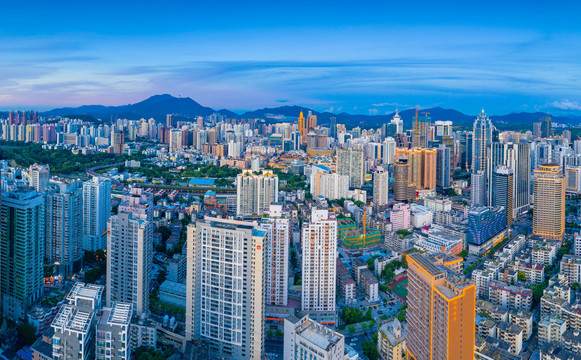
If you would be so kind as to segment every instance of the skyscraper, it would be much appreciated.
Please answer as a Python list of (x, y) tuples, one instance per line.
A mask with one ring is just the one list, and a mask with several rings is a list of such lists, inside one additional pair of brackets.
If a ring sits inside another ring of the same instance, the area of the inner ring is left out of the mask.
[(417, 108), (416, 113), (414, 124), (413, 139), (413, 147), (427, 148), (429, 143), (429, 134), (431, 122), (430, 118), (426, 112), (424, 115), (418, 117)]
[(437, 153), (436, 149), (416, 148), (409, 149), (397, 148), (396, 151), (396, 157), (407, 157), (409, 166), (408, 169), (408, 184), (415, 184), (416, 189), (436, 189), (436, 176), (437, 166), (436, 168)]
[(387, 205), (389, 201), (389, 175), (388, 171), (381, 167), (379, 167), (374, 174), (373, 185), (373, 201), (375, 205), (382, 206)]
[(75, 272), (80, 271), (83, 254), (82, 249), (82, 227), (83, 207), (82, 203), (83, 195), (83, 186), (80, 181), (69, 184), (61, 182), (55, 184), (53, 188), (46, 192), (46, 215), (45, 234), (46, 240), (45, 257), (49, 263), (54, 265), (54, 275), (61, 275), (66, 277)]
[(330, 118), (330, 122), (329, 137), (335, 139), (337, 138), (337, 128), (336, 117), (332, 117)]
[(416, 186), (414, 182), (410, 184), (408, 180), (409, 174), (409, 165), (407, 157), (398, 157), (394, 165), (394, 200), (398, 202), (406, 202), (414, 199), (415, 197)]
[(533, 234), (548, 239), (561, 240), (564, 234), (565, 222), (565, 179), (558, 164), (544, 164), (534, 171), (534, 201), (533, 224)]
[(487, 204), (492, 204), (492, 198), (494, 190), (492, 178), (496, 167), (502, 165), (509, 167), (513, 170), (513, 216), (517, 216), (528, 211), (530, 206), (530, 173), (531, 169), (530, 162), (530, 143), (504, 143), (494, 142), (489, 145), (487, 164)]
[(170, 132), (170, 139), (169, 150), (170, 152), (174, 152), (182, 148), (182, 130), (176, 129), (172, 129)]
[(124, 153), (125, 145), (125, 141), (124, 132), (122, 131), (116, 131), (112, 133), (112, 145), (113, 153), (119, 155), (123, 155)]
[(317, 128), (317, 116), (312, 114), (312, 113), (310, 110), (307, 117), (306, 126), (306, 132), (311, 131), (312, 128), (313, 130), (316, 128)]
[(446, 259), (441, 255), (429, 255), (413, 254), (407, 256), (408, 267), (408, 294), (407, 301), (408, 305), (407, 314), (408, 327), (407, 344), (407, 358), (417, 360), (442, 360), (447, 359), (470, 360), (474, 359), (475, 326), (475, 285), (461, 275), (455, 273), (447, 267), (447, 261), (454, 263), (455, 261)]
[(95, 177), (83, 183), (83, 220), (82, 224), (83, 238), (82, 250), (95, 251), (99, 249), (105, 249), (107, 246), (106, 242), (107, 236), (107, 223), (111, 214), (111, 180), (101, 177)]
[(396, 110), (395, 114), (391, 121), (391, 124), (394, 124), (396, 128), (396, 130), (395, 128), (396, 133), (403, 133), (403, 121), (399, 115), (398, 110)]
[(271, 204), (269, 212), (269, 218), (265, 219), (260, 225), (260, 229), (265, 231), (266, 267), (266, 304), (281, 306), (288, 306), (288, 278), (290, 235), (290, 222), (288, 212), (284, 214), (282, 204)]
[(486, 205), (486, 182), (485, 173), (483, 170), (479, 170), (479, 171), (471, 174), (471, 206), (481, 206)]
[(364, 154), (362, 150), (354, 149), (352, 148), (348, 150), (339, 149), (337, 152), (337, 173), (340, 175), (348, 175), (350, 178), (350, 188), (360, 188), (363, 184), (364, 169), (363, 165), (364, 161)]
[(337, 248), (337, 221), (333, 213), (322, 209), (313, 208), (310, 221), (309, 223), (303, 224), (302, 233), (302, 246), (303, 250), (302, 267), (302, 310), (310, 312), (335, 312), (336, 308), (336, 270)]
[(213, 356), (225, 359), (261, 359), (264, 346), (264, 327), (266, 284), (264, 267), (266, 259), (265, 242), (265, 230), (257, 230), (258, 223), (212, 218), (207, 218), (203, 221), (189, 225), (187, 229), (187, 285), (186, 308), (186, 340), (200, 339), (206, 341)]
[(444, 145), (440, 145), (437, 149), (436, 162), (436, 188), (440, 189), (446, 189), (450, 187), (450, 168), (451, 154), (450, 149)]
[(391, 137), (386, 137), (383, 143), (383, 164), (387, 165), (392, 164), (394, 163), (396, 151), (396, 144), (395, 140)]
[(304, 143), (306, 140), (306, 132), (307, 134), (305, 120), (302, 110), (298, 118), (298, 130), (303, 141)]
[(279, 183), (278, 178), (271, 170), (263, 170), (262, 175), (256, 175), (251, 171), (246, 170), (237, 176), (237, 215), (241, 216), (262, 215), (268, 210), (271, 203), (278, 202), (278, 187)]
[(30, 187), (34, 188), (36, 191), (41, 193), (45, 192), (48, 186), (49, 181), (50, 177), (50, 171), (48, 165), (42, 165), (35, 163), (29, 167)]
[(472, 166), (472, 171), (476, 173), (481, 170), (486, 172), (487, 160), (487, 151), (488, 147), (492, 141), (492, 132), (493, 126), (489, 117), (485, 114), (483, 109), (481, 113), (478, 116), (474, 123), (473, 130), (473, 144), (472, 149), (473, 153)]
[(544, 117), (543, 117), (541, 121), (542, 124), (541, 129), (541, 136), (544, 138), (550, 137), (551, 135), (551, 117), (552, 116), (548, 115)]
[(114, 302), (121, 302), (133, 304), (133, 310), (139, 315), (148, 311), (149, 301), (149, 293), (150, 271), (152, 262), (153, 250), (153, 195), (145, 192), (140, 188), (133, 188), (130, 193), (124, 195), (118, 209), (118, 214), (111, 217), (108, 224), (107, 259), (107, 306), (111, 307)]
[(2, 315), (12, 320), (18, 320), (25, 319), (26, 313), (30, 306), (42, 296), (43, 286), (43, 267), (45, 240), (45, 207), (43, 195), (29, 188), (19, 188), (14, 191), (3, 193), (0, 212), (0, 292), (2, 303)]
[(493, 194), (492, 197), (492, 206), (501, 206), (505, 208), (506, 216), (505, 227), (510, 226), (513, 220), (513, 189), (514, 181), (513, 177), (514, 172), (511, 168), (504, 166), (497, 166), (493, 174), (492, 189)]

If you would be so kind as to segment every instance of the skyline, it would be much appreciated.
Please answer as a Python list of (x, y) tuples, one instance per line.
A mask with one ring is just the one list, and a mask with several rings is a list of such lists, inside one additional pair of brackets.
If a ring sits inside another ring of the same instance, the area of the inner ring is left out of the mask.
[(417, 106), (453, 108), (466, 113), (474, 113), (483, 106), (492, 114), (541, 111), (556, 114), (581, 114), (581, 92), (575, 85), (581, 74), (577, 59), (581, 52), (576, 45), (581, 33), (574, 25), (575, 5), (568, 4), (568, 12), (557, 6), (542, 11), (535, 5), (503, 4), (503, 12), (497, 11), (498, 2), (490, 3), (487, 8), (421, 3), (354, 7), (352, 3), (342, 2), (304, 6), (305, 12), (292, 11), (302, 4), (241, 4), (226, 2), (219, 5), (183, 3), (170, 8), (147, 3), (135, 7), (130, 4), (113, 5), (106, 1), (100, 6), (77, 4), (66, 6), (33, 2), (34, 12), (18, 4), (6, 4), (4, 21), (0, 26), (0, 79), (0, 109), (33, 108), (44, 110), (59, 107), (99, 104), (119, 105), (137, 102), (153, 94), (168, 93), (192, 98), (204, 106), (241, 112), (258, 108), (286, 105), (299, 105), (323, 111), (378, 115)]

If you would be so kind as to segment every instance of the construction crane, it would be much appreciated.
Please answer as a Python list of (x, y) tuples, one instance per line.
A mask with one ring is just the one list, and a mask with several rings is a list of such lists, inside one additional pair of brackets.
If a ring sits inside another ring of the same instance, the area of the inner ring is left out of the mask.
[(366, 227), (367, 217), (367, 213), (371, 206), (372, 205), (368, 205), (362, 217), (363, 229), (363, 247), (366, 247)]

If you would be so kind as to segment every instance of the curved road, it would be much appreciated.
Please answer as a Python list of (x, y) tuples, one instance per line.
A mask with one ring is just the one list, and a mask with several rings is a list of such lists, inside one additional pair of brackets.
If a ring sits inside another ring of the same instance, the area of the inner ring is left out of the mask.
[(91, 176), (100, 176), (105, 177), (109, 179), (116, 185), (120, 185), (121, 183), (117, 180), (110, 177), (99, 174), (94, 171), (99, 170), (107, 168), (116, 167), (124, 164), (124, 162), (119, 162), (119, 163), (104, 165), (92, 167), (87, 169), (86, 173)]

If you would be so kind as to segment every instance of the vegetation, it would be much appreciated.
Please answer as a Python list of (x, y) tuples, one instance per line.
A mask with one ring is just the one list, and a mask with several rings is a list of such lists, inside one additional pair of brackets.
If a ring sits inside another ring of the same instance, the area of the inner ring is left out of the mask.
[(467, 275), (469, 274), (477, 267), (483, 262), (484, 262), (484, 259), (481, 258), (469, 266), (464, 269), (464, 274)]
[(372, 340), (368, 340), (362, 343), (362, 349), (365, 356), (370, 360), (377, 360), (379, 359), (379, 355), (377, 345), (377, 333), (375, 333)]
[(469, 252), (466, 249), (462, 250), (459, 254), (459, 256), (465, 259), (469, 254)]
[(159, 350), (154, 350), (149, 348), (145, 346), (140, 346), (135, 351), (135, 360), (164, 360), (173, 355), (174, 351), (173, 347), (169, 346), (163, 352)]
[(404, 229), (396, 231), (396, 234), (400, 235), (401, 237), (405, 237), (411, 235), (412, 233), (411, 231)]
[(23, 324), (17, 327), (18, 336), (20, 341), (25, 345), (29, 345), (33, 344), (36, 340), (36, 327), (28, 323), (23, 323)]
[(394, 277), (395, 277), (395, 271), (399, 268), (404, 267), (404, 263), (402, 261), (396, 260), (386, 264), (380, 275), (387, 283), (391, 283), (392, 282)]
[(365, 314), (361, 309), (358, 308), (344, 307), (341, 312), (340, 316), (343, 322), (348, 325), (362, 322), (372, 320), (372, 313), (369, 309)]
[(217, 178), (219, 179), (236, 177), (239, 173), (243, 172), (240, 169), (231, 167), (226, 165), (220, 166), (210, 164), (199, 167), (198, 169), (190, 169), (186, 170), (180, 174), (184, 177), (205, 178)]
[(290, 251), (290, 261), (293, 269), (298, 267), (298, 260), (296, 252), (294, 248), (291, 248)]
[(83, 172), (88, 168), (116, 163), (131, 159), (136, 160), (141, 160), (146, 157), (141, 154), (134, 155), (130, 157), (125, 155), (118, 155), (106, 153), (96, 153), (88, 155), (78, 154), (73, 154), (70, 150), (60, 149), (43, 149), (42, 145), (34, 143), (12, 142), (1, 141), (0, 144), (0, 158), (5, 159), (12, 159), (20, 166), (27, 167), (35, 163), (44, 164), (49, 165), (51, 173), (55, 174), (68, 175), (76, 173)]
[(541, 297), (543, 296), (544, 290), (548, 285), (548, 281), (544, 281), (544, 282), (536, 284), (531, 285), (531, 289), (533, 293), (533, 304), (538, 304), (540, 300)]
[(399, 321), (402, 322), (406, 321), (407, 305), (407, 304), (400, 308), (398, 315), (396, 316)]
[(489, 258), (492, 258), (498, 249), (502, 248), (509, 240), (508, 238), (504, 238), (503, 240), (491, 248), (488, 253)]
[(517, 273), (517, 277), (518, 281), (526, 282), (526, 276), (524, 272), (522, 271), (518, 271)]

